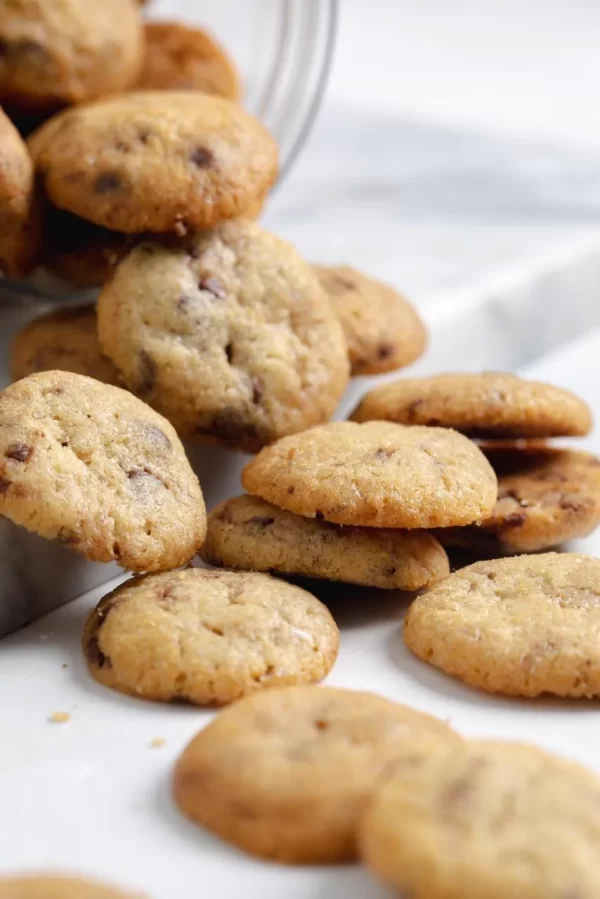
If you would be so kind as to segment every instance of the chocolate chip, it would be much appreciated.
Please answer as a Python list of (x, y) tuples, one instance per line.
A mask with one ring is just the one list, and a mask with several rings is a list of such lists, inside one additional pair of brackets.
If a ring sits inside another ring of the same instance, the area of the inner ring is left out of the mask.
[(395, 348), (393, 344), (387, 343), (381, 343), (378, 348), (377, 355), (378, 359), (383, 360), (388, 358), (394, 354)]
[(233, 355), (233, 345), (232, 343), (228, 343), (225, 347), (225, 354), (227, 358), (228, 363), (230, 364), (232, 363)]
[(211, 275), (201, 276), (198, 285), (200, 290), (208, 291), (211, 294), (218, 299), (225, 299), (227, 294), (221, 282), (215, 277)]
[(565, 496), (562, 496), (559, 501), (559, 505), (561, 509), (575, 512), (579, 512), (582, 508), (582, 504)]
[(119, 173), (113, 172), (104, 172), (96, 178), (94, 185), (94, 193), (102, 195), (123, 189), (123, 182)]
[(149, 488), (151, 489), (155, 484), (159, 484), (164, 487), (166, 486), (161, 478), (146, 468), (133, 468), (126, 473), (129, 481), (133, 482), (133, 485), (139, 492), (144, 493)]
[(149, 140), (152, 135), (152, 131), (148, 128), (140, 128), (137, 135), (138, 139), (142, 144), (147, 145)]
[(156, 445), (160, 445), (167, 449), (171, 449), (172, 445), (170, 440), (166, 434), (159, 428), (153, 425), (146, 425), (144, 430), (147, 438)]
[(287, 489), (288, 494), (292, 495), (293, 494), (295, 493), (295, 487), (293, 486), (289, 486)]
[(261, 378), (255, 376), (252, 380), (252, 386), (253, 390), (252, 395), (252, 402), (256, 405), (260, 404), (264, 396), (264, 383)]
[(190, 158), (192, 163), (200, 169), (205, 169), (211, 167), (214, 161), (213, 154), (207, 149), (203, 147), (197, 147), (192, 151)]
[(155, 361), (146, 350), (141, 350), (139, 354), (139, 371), (138, 392), (144, 394), (150, 393), (154, 386), (156, 379), (157, 367)]
[(88, 641), (87, 648), (87, 657), (89, 662), (99, 668), (111, 668), (112, 666), (110, 659), (100, 650), (98, 639), (95, 636)]
[(258, 524), (264, 528), (269, 526), (274, 523), (275, 519), (271, 517), (263, 516), (254, 516), (247, 521), (248, 524)]
[(5, 479), (7, 478), (0, 477), (0, 494), (2, 494), (6, 493), (11, 485), (12, 481)]
[(33, 451), (32, 447), (24, 443), (15, 443), (10, 446), (5, 454), (7, 458), (20, 462), (27, 462)]

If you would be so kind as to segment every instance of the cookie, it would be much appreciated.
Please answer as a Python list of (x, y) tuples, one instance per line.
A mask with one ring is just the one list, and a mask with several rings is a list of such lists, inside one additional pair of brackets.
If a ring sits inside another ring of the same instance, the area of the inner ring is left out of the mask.
[(192, 740), (177, 762), (174, 781), (175, 800), (184, 814), (244, 850), (258, 856), (290, 863), (332, 863), (353, 860), (356, 855), (356, 830), (361, 813), (381, 777), (399, 758), (427, 751), (441, 743), (459, 741), (458, 736), (439, 720), (372, 694), (322, 687), (290, 687), (255, 695), (224, 711)]
[[(27, 273), (35, 267), (40, 253), (42, 205), (40, 198), (36, 195), (34, 166), (26, 146), (15, 127), (0, 108), (0, 272), (11, 277), (16, 277)], [(0, 51), (0, 69), (2, 64)]]
[(170, 569), (187, 563), (199, 549), (205, 536), (206, 522), (202, 493), (176, 433), (167, 421), (128, 392), (77, 374), (55, 371), (31, 375), (0, 392), (0, 514), (48, 539), (58, 539), (68, 547), (97, 562), (117, 561), (125, 568), (137, 571)]
[(600, 695), (600, 665), (598, 649), (598, 630), (600, 626), (600, 560), (585, 555), (545, 553), (476, 563), (453, 574), (414, 601), (405, 617), (404, 636), (407, 646), (420, 658), (475, 687), (509, 695), (534, 697), (545, 693), (575, 697), (592, 697)]
[(105, 597), (91, 613), (84, 628), (83, 649), (90, 672), (97, 681), (120, 692), (155, 701), (183, 700), (200, 705), (224, 705), (258, 690), (289, 684), (315, 683), (325, 677), (335, 662), (339, 644), (339, 631), (326, 607), (307, 591), (262, 574), (188, 569), (130, 580)]
[(427, 331), (415, 308), (391, 286), (375, 280), (348, 266), (316, 266), (315, 270), (332, 303), (334, 310), (340, 321), (348, 343), (352, 375), (369, 375), (391, 371), (409, 365), (422, 355), (427, 345)]
[(104, 351), (114, 361), (128, 387), (164, 414), (181, 434), (253, 452), (282, 436), (326, 420), (333, 414), (348, 380), (348, 356), (341, 329), (310, 266), (287, 244), (250, 222), (232, 222), (181, 241), (143, 242), (119, 266), (98, 300), (99, 338)]
[(575, 764), (528, 745), (484, 741), (443, 746), (432, 752), (399, 762), (394, 773), (377, 794), (362, 821), (360, 831), (360, 853), (368, 866), (399, 893), (417, 899), (538, 899), (584, 897), (600, 898), (598, 842), (600, 838), (600, 782), (595, 775)]
[(240, 87), (238, 75), (232, 61), (227, 54), (208, 33), (198, 28), (192, 28), (180, 23), (160, 21), (147, 23), (145, 27), (145, 58), (137, 89), (164, 90), (179, 90), (192, 89), (238, 101), (240, 94)]
[(264, 449), (245, 467), (242, 477), (243, 486), (250, 493), (296, 514), (340, 524), (386, 528), (427, 528), (472, 523), (488, 516), (494, 508), (497, 492), (497, 482), (492, 468), (476, 445), (461, 435), (446, 429), (407, 427), (385, 422), (335, 422), (283, 439)]
[(76, 216), (52, 208), (48, 215), (43, 262), (46, 269), (76, 290), (84, 290), (101, 286), (109, 279), (116, 266), (138, 241), (138, 235), (128, 235), (102, 228)]
[(256, 214), (278, 174), (278, 150), (274, 140), (258, 121), (233, 102), (196, 91), (142, 91), (68, 110), (52, 118), (29, 138), (29, 147), (48, 195), (54, 205), (101, 226), (126, 233), (151, 232), (173, 232), (184, 235), (189, 229), (209, 227), (227, 219)]
[(28, 324), (14, 337), (11, 349), (10, 369), (13, 380), (18, 380), (36, 372), (60, 370), (86, 375), (104, 383), (120, 385), (119, 373), (108, 358), (101, 353), (97, 335), (96, 313), (94, 303), (81, 306), (68, 306), (35, 319)]
[(81, 879), (47, 874), (0, 878), (0, 899), (143, 899), (142, 895), (127, 893), (115, 888)]
[(141, 70), (143, 45), (143, 31), (137, 0), (105, 0), (93, 3), (88, 0), (11, 0), (0, 5), (0, 102), (12, 104), (23, 111), (40, 112), (57, 109), (65, 105), (84, 102), (109, 94), (127, 90), (135, 84)]
[(439, 530), (437, 536), (444, 545), (466, 549), (480, 556), (495, 557), (499, 555), (533, 552), (555, 547), (570, 540), (586, 536), (600, 524), (600, 459), (588, 453), (547, 447), (512, 449), (482, 447), (498, 478), (498, 498), (493, 514), (479, 525)]
[(478, 374), (463, 373), (438, 375), (426, 378), (399, 380), (378, 386), (366, 395), (351, 416), (354, 421), (386, 420), (404, 424), (451, 427), (473, 437), (536, 438), (567, 436), (585, 436), (592, 428), (592, 412), (584, 401), (567, 390), (545, 383), (526, 380), (507, 373), (483, 372)]
[(356, 584), (385, 589), (418, 590), (445, 577), (450, 571), (447, 557), (439, 542), (427, 532), (344, 527), (303, 517), (280, 509), (258, 498), (247, 495), (227, 500), (215, 508), (209, 516), (207, 536), (201, 555), (210, 564), (245, 570), (267, 571)]

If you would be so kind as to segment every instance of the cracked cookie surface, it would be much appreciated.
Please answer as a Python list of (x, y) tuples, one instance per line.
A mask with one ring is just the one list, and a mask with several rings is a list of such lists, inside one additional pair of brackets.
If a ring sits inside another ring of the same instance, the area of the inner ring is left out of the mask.
[(421, 659), (474, 686), (492, 692), (532, 697), (547, 693), (563, 696), (590, 697), (600, 695), (600, 666), (598, 649), (600, 637), (600, 559), (573, 553), (545, 553), (476, 563), (452, 574), (440, 584), (417, 598), (409, 608), (404, 625), (404, 638), (407, 645)]
[(84, 629), (83, 650), (92, 676), (106, 686), (142, 698), (160, 701), (184, 700), (201, 705), (224, 705), (252, 692), (286, 684), (317, 682), (326, 676), (336, 660), (340, 634), (327, 608), (308, 592), (263, 574), (188, 569), (139, 578), (125, 583), (103, 599), (90, 615)]
[(187, 816), (218, 834), (224, 839), (257, 856), (292, 863), (333, 863), (353, 860), (356, 855), (356, 830), (360, 815), (386, 769), (398, 759), (411, 754), (427, 752), (440, 743), (459, 741), (459, 737), (441, 721), (373, 694), (325, 687), (288, 687), (248, 697), (222, 713), (192, 740), (177, 762), (174, 785), (176, 803)]
[(165, 419), (128, 392), (81, 375), (59, 371), (36, 373), (11, 385), (0, 393), (0, 513), (44, 538), (60, 540), (65, 546), (97, 562), (117, 561), (122, 567), (137, 571), (170, 569), (187, 563), (202, 544), (207, 526), (202, 492), (174, 429)]

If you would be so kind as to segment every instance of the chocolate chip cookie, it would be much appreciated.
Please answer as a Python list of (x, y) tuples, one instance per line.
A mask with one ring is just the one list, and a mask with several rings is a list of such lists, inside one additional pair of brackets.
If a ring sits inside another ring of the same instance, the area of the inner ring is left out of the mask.
[(183, 234), (192, 229), (210, 227), (224, 220), (257, 213), (278, 173), (278, 146), (261, 123), (233, 102), (197, 91), (141, 91), (67, 110), (47, 122), (29, 138), (30, 149), (47, 193), (54, 205), (106, 228), (131, 234), (145, 231)]
[(404, 896), (422, 899), (500, 899), (508, 896), (523, 899), (599, 897), (600, 781), (589, 771), (531, 745), (466, 741), (399, 762), (393, 775), (375, 796), (361, 824), (360, 845), (362, 858), (374, 872)]
[(450, 570), (447, 557), (439, 542), (427, 531), (344, 527), (287, 512), (258, 498), (246, 495), (222, 502), (209, 516), (207, 536), (201, 555), (210, 564), (246, 570), (267, 571), (344, 582), (385, 589), (419, 590), (446, 576)]
[(167, 421), (128, 392), (77, 374), (55, 371), (31, 375), (0, 392), (0, 513), (44, 538), (56, 539), (95, 562), (116, 561), (125, 568), (136, 571), (164, 570), (183, 565), (197, 552), (205, 537), (206, 521), (202, 493), (176, 433)]
[(429, 752), (436, 745), (460, 740), (454, 732), (436, 719), (373, 694), (321, 687), (291, 687), (270, 691), (247, 698), (223, 712), (193, 739), (178, 761), (174, 781), (175, 800), (184, 814), (228, 841), (257, 856), (290, 863), (333, 863), (353, 860), (356, 855), (356, 830), (361, 814), (383, 774), (401, 758)]
[(472, 437), (517, 438), (538, 438), (587, 435), (592, 429), (592, 415), (587, 403), (569, 391), (549, 384), (523, 379), (507, 373), (484, 372), (475, 374), (463, 373), (437, 375), (426, 378), (399, 380), (378, 386), (365, 396), (351, 417), (354, 421), (386, 420), (404, 424), (451, 427)]
[(26, 146), (15, 127), (0, 108), (0, 272), (12, 277), (24, 275), (35, 267), (40, 254), (42, 221), (42, 203), (35, 190), (35, 176), (33, 163)]
[(575, 697), (592, 697), (600, 695), (600, 664), (598, 652), (598, 630), (600, 626), (600, 560), (585, 555), (545, 553), (476, 563), (452, 574), (441, 583), (415, 600), (405, 617), (404, 632), (406, 644), (421, 659), (474, 686), (492, 692), (531, 697), (546, 693)]
[(323, 679), (332, 667), (338, 652), (339, 632), (328, 610), (310, 593), (264, 574), (208, 571), (192, 568), (130, 580), (105, 597), (89, 616), (83, 635), (83, 650), (92, 676), (104, 685), (141, 698), (159, 701), (185, 700), (200, 705), (224, 705), (256, 691), (287, 684), (313, 683)]
[(11, 351), (10, 369), (13, 380), (18, 380), (36, 372), (60, 370), (86, 375), (104, 383), (117, 385), (121, 384), (118, 372), (109, 359), (102, 354), (97, 335), (96, 313), (94, 303), (81, 306), (68, 306), (35, 319), (18, 332), (13, 340)]
[(429, 528), (471, 523), (489, 516), (493, 510), (497, 494), (497, 481), (492, 468), (476, 445), (465, 437), (448, 429), (406, 427), (386, 422), (335, 422), (283, 439), (261, 451), (244, 469), (242, 483), (248, 492), (296, 514), (340, 524), (388, 528)]
[(112, 887), (76, 878), (68, 878), (64, 876), (40, 874), (17, 877), (0, 878), (0, 899), (144, 899), (140, 894), (125, 893)]
[(97, 3), (86, 0), (11, 0), (0, 4), (0, 103), (9, 103), (24, 111), (54, 110), (68, 104), (87, 102), (95, 98), (129, 89), (137, 80), (142, 64), (143, 32), (138, 5), (134, 0), (103, 0)]
[(164, 414), (182, 435), (253, 452), (276, 439), (328, 419), (336, 408), (348, 380), (348, 358), (342, 331), (312, 270), (292, 247), (250, 222), (231, 222), (181, 241), (143, 242), (122, 262), (104, 288), (98, 302), (99, 337), (102, 348), (119, 369), (128, 387)]
[(119, 261), (129, 252), (138, 241), (138, 235), (127, 235), (100, 227), (76, 216), (51, 208), (47, 215), (47, 226), (44, 251), (42, 262), (46, 269), (66, 283), (71, 288), (82, 290), (99, 287), (105, 283), (111, 275)]
[(315, 270), (332, 303), (334, 310), (342, 325), (348, 343), (352, 375), (368, 375), (386, 372), (401, 368), (417, 360), (423, 353), (427, 344), (427, 331), (415, 308), (400, 294), (390, 286), (375, 280), (348, 266), (316, 266)]
[(163, 90), (179, 90), (192, 89), (238, 101), (240, 93), (239, 79), (234, 64), (222, 47), (204, 30), (187, 26), (180, 23), (160, 21), (147, 23), (145, 27), (145, 57), (141, 75), (138, 84), (138, 89)]

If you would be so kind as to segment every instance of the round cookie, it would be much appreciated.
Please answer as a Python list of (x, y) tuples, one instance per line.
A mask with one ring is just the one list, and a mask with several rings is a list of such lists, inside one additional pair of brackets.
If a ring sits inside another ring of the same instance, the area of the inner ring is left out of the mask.
[(0, 899), (144, 899), (140, 894), (125, 893), (112, 887), (77, 878), (42, 873), (17, 877), (0, 878)]
[(392, 287), (368, 277), (348, 266), (315, 266), (315, 270), (332, 303), (334, 310), (340, 321), (348, 343), (352, 375), (368, 375), (386, 372), (404, 367), (417, 360), (426, 349), (428, 337), (426, 329), (415, 308)]
[(396, 770), (375, 797), (361, 823), (360, 848), (362, 858), (375, 873), (401, 894), (416, 899), (547, 899), (551, 897), (596, 899), (600, 898), (598, 844), (600, 840), (600, 781), (591, 772), (533, 746), (505, 743), (467, 742), (448, 746), (398, 764)]
[(436, 535), (444, 545), (465, 549), (482, 556), (495, 557), (499, 555), (532, 552), (548, 549), (589, 534), (600, 524), (600, 459), (588, 453), (547, 447), (525, 448), (488, 448), (484, 446), (483, 450), (498, 476), (498, 499), (492, 515), (478, 526), (442, 529)]
[(477, 688), (509, 695), (534, 697), (545, 693), (574, 697), (592, 697), (600, 695), (600, 655), (598, 651), (600, 623), (600, 559), (578, 554), (545, 553), (476, 563), (452, 574), (441, 583), (415, 600), (404, 619), (404, 638), (407, 646), (420, 658)]
[(85, 102), (101, 96), (126, 90), (136, 83), (142, 63), (143, 31), (138, 6), (135, 0), (103, 0), (97, 3), (86, 0), (11, 0), (0, 5), (0, 102), (12, 104), (21, 110), (36, 112), (50, 111), (68, 104)]
[(162, 90), (177, 90), (192, 89), (238, 101), (240, 94), (239, 78), (233, 63), (227, 54), (208, 33), (198, 28), (192, 28), (180, 23), (160, 21), (147, 23), (145, 27), (145, 57), (137, 89)]
[(494, 508), (497, 492), (497, 482), (492, 468), (476, 445), (461, 435), (446, 429), (407, 427), (385, 422), (335, 422), (283, 439), (262, 450), (244, 469), (241, 482), (248, 492), (291, 512), (340, 524), (388, 528), (427, 528), (472, 523), (488, 516)]
[(132, 248), (138, 240), (138, 235), (126, 235), (100, 227), (80, 218), (53, 208), (48, 217), (46, 244), (44, 251), (43, 263), (46, 269), (76, 290), (83, 290), (99, 287), (107, 281), (118, 263)]
[(179, 759), (175, 770), (174, 789), (176, 803), (188, 817), (248, 852), (261, 857), (291, 863), (333, 863), (353, 860), (356, 855), (356, 830), (361, 813), (384, 773), (401, 758), (426, 752), (441, 743), (459, 741), (458, 736), (439, 720), (372, 694), (322, 687), (291, 687), (254, 695), (224, 711), (192, 740)]
[(473, 437), (536, 438), (567, 436), (585, 436), (592, 429), (592, 414), (586, 403), (569, 391), (552, 385), (523, 379), (508, 373), (483, 372), (474, 374), (468, 373), (445, 374), (424, 378), (399, 380), (376, 387), (363, 398), (351, 417), (354, 421), (386, 420), (404, 424), (451, 427)]
[(81, 306), (68, 306), (35, 319), (18, 332), (12, 342), (10, 366), (12, 379), (17, 380), (40, 371), (61, 370), (86, 375), (104, 383), (119, 385), (120, 379), (118, 372), (108, 358), (102, 354), (97, 335), (96, 313), (94, 303)]
[(232, 222), (177, 242), (142, 243), (120, 264), (97, 301), (100, 344), (119, 369), (128, 387), (162, 412), (183, 435), (254, 452), (275, 439), (329, 419), (338, 404), (348, 379), (347, 351), (341, 329), (310, 266), (303, 261), (294, 248), (250, 222)]
[(351, 583), (383, 589), (419, 590), (443, 578), (450, 572), (447, 556), (439, 542), (429, 532), (344, 527), (303, 517), (280, 509), (256, 497), (246, 495), (227, 500), (215, 508), (209, 516), (207, 536), (201, 555), (209, 564), (245, 570), (266, 571)]
[(184, 234), (189, 230), (210, 227), (224, 220), (257, 213), (278, 174), (278, 147), (261, 123), (233, 102), (197, 91), (140, 91), (65, 111), (47, 122), (29, 138), (29, 146), (49, 198), (54, 205), (106, 228), (128, 233), (148, 231)]
[(160, 701), (184, 700), (200, 705), (224, 705), (258, 690), (289, 684), (313, 683), (325, 678), (335, 662), (339, 644), (339, 632), (328, 610), (313, 595), (299, 588), (263, 574), (189, 569), (130, 580), (105, 597), (91, 613), (84, 628), (83, 649), (92, 676), (101, 683), (116, 690), (145, 699)]
[(48, 539), (56, 539), (95, 562), (117, 561), (125, 568), (137, 571), (170, 569), (187, 563), (201, 546), (207, 527), (202, 492), (175, 431), (166, 420), (128, 392), (77, 374), (55, 371), (31, 375), (0, 392), (0, 514)]
[(0, 271), (13, 278), (27, 273), (35, 267), (40, 253), (42, 204), (35, 190), (35, 175), (33, 163), (26, 146), (14, 125), (0, 108)]

